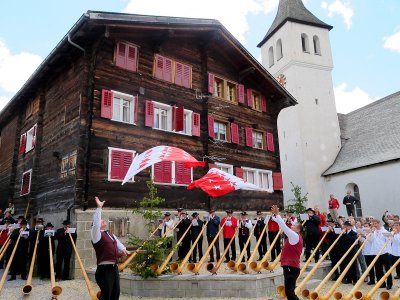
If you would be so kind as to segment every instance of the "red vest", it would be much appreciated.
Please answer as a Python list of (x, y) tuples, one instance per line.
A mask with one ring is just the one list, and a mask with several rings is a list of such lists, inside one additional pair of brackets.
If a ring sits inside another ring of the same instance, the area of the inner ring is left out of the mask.
[(286, 266), (300, 268), (300, 257), (302, 252), (303, 246), (303, 240), (300, 234), (299, 235), (299, 240), (297, 244), (293, 245), (289, 244), (289, 239), (286, 239), (285, 243), (282, 250), (281, 259), (281, 266)]
[(97, 260), (97, 264), (101, 263), (106, 261), (115, 263), (116, 265), (118, 258), (118, 252), (117, 243), (115, 239), (111, 239), (109, 235), (104, 231), (102, 231), (101, 234), (101, 238), (97, 243), (93, 244), (93, 246), (95, 250)]

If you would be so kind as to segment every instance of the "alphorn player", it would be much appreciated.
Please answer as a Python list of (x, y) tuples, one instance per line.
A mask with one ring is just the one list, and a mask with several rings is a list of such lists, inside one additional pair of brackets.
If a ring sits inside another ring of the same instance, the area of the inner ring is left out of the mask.
[(119, 254), (126, 256), (129, 254), (125, 247), (117, 238), (114, 234), (110, 233), (106, 230), (108, 224), (101, 218), (102, 208), (105, 202), (106, 201), (100, 201), (99, 197), (95, 197), (97, 208), (93, 216), (93, 225), (91, 231), (91, 237), (93, 246), (95, 250), (97, 262), (97, 268), (95, 274), (95, 279), (101, 291), (101, 295), (100, 300), (118, 300), (120, 293), (120, 277), (117, 263)]
[(272, 220), (277, 223), (282, 231), (286, 234), (287, 238), (284, 243), (284, 245), (281, 254), (281, 265), (283, 269), (284, 279), (285, 292), (288, 300), (299, 299), (296, 295), (294, 291), (296, 286), (296, 282), (300, 272), (300, 257), (302, 252), (303, 246), (303, 240), (300, 234), (301, 229), (301, 225), (297, 224), (292, 224), (291, 229), (287, 226), (282, 218), (279, 213), (279, 209), (277, 205), (273, 205), (271, 209)]
[(22, 234), (16, 250), (11, 266), (11, 270), (10, 274), (11, 276), (8, 281), (16, 280), (16, 275), (21, 273), (21, 279), (26, 280), (27, 278), (27, 267), (29, 251), (30, 241), (30, 236), (29, 238), (30, 233), (27, 227), (27, 221), (24, 219), (22, 219), (19, 224), (20, 228), (12, 231), (10, 238), (11, 242), (9, 247), (14, 248), (19, 235)]

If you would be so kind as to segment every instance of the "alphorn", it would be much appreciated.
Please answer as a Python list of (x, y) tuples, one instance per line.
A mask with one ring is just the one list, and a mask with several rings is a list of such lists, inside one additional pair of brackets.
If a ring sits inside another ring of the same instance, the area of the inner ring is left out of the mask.
[(78, 252), (76, 248), (76, 246), (70, 233), (68, 233), (69, 237), (70, 237), (71, 243), (75, 252), (79, 265), (84, 279), (88, 290), (90, 295), (91, 300), (96, 300), (100, 298), (101, 297), (97, 297), (97, 294), (96, 294), (90, 281), (85, 270), (85, 268), (82, 262)]
[(314, 300), (318, 298), (318, 294), (323, 287), (330, 278), (339, 267), (340, 265), (358, 243), (358, 239), (354, 241), (350, 248), (343, 254), (339, 261), (335, 264), (330, 271), (324, 278), (316, 288), (310, 293), (309, 289), (304, 289), (302, 292), (302, 296), (306, 298), (314, 299)]
[(391, 240), (392, 239), (388, 239), (382, 247), (378, 253), (369, 265), (367, 269), (365, 271), (351, 290), (344, 298), (341, 292), (335, 292), (334, 295), (334, 299), (338, 300), (342, 299), (347, 300), (351, 300), (354, 296), (354, 294), (360, 287), (364, 282), (364, 280), (368, 275), (370, 271), (374, 266), (374, 265), (379, 258), (381, 253), (383, 252), (387, 245)]
[(266, 268), (269, 264), (269, 263), (267, 260), (271, 253), (276, 243), (280, 237), (282, 232), (280, 229), (278, 233), (270, 245), (269, 249), (268, 250), (265, 254), (262, 260), (258, 263), (255, 261), (251, 262), (250, 265), (249, 265), (252, 270), (256, 272), (260, 272), (262, 268)]
[(281, 256), (281, 252), (275, 259), (274, 261), (269, 264), (264, 267), (265, 269), (270, 271), (272, 272), (276, 267), (280, 261)]
[(370, 300), (376, 292), (379, 287), (384, 283), (387, 278), (395, 269), (400, 262), (400, 257), (391, 267), (376, 284), (368, 293), (364, 296), (361, 291), (357, 291), (354, 293), (354, 297), (357, 299), (366, 300)]
[[(326, 300), (330, 299), (332, 295), (338, 287), (342, 282), (347, 273), (350, 269), (357, 258), (358, 254), (361, 252), (365, 245), (367, 240), (365, 240), (359, 248), (355, 254), (351, 259), (346, 267), (341, 273), (339, 277), (334, 283), (328, 291), (324, 296), (318, 296), (317, 299), (320, 300)], [(359, 239), (358, 237), (357, 240)]]
[(207, 271), (211, 272), (213, 274), (218, 274), (215, 272), (217, 272), (231, 246), (232, 242), (234, 242), (236, 234), (238, 231), (239, 227), (236, 227), (234, 234), (230, 240), (224, 251), (222, 255), (218, 261), (215, 265), (215, 267), (213, 263), (208, 263), (206, 266)]
[[(160, 266), (155, 265), (151, 266), (152, 269), (155, 273), (160, 274), (164, 271), (167, 265), (171, 259), (174, 254), (176, 250), (176, 248), (173, 248), (168, 255), (164, 261)], [(185, 236), (189, 231), (192, 225), (191, 223), (190, 225), (186, 230), (179, 240), (177, 241), (177, 245), (179, 245), (183, 240)]]
[(2, 248), (0, 250), (0, 260), (1, 260), (6, 252), (7, 249), (10, 243), (10, 241), (9, 237), (8, 237)]
[(176, 263), (172, 263), (170, 266), (170, 270), (176, 273), (181, 274), (184, 267), (184, 266), (190, 258), (194, 249), (197, 245), (198, 242), (202, 236), (202, 235), (208, 224), (208, 220), (203, 227), (201, 231), (194, 242), (192, 246), (180, 264)]
[(381, 293), (380, 295), (380, 299), (383, 300), (399, 300), (400, 298), (400, 289), (398, 289), (394, 295), (390, 295), (389, 292), (386, 291)]
[(53, 257), (51, 239), (51, 235), (48, 236), (49, 240), (49, 252), (50, 270), (51, 289), (51, 292), (53, 296), (57, 296), (61, 294), (62, 293), (62, 289), (61, 287), (56, 285), (55, 280), (54, 268), (53, 261)]
[(305, 263), (300, 271), (298, 278), (300, 278), (306, 270), (306, 269), (312, 260), (315, 256), (317, 252), (322, 244), (325, 238), (328, 233), (328, 230), (326, 230), (325, 234), (323, 236), (320, 240), (319, 242), (310, 256)]
[(187, 268), (188, 268), (188, 270), (196, 274), (197, 276), (199, 273), (199, 271), (204, 262), (212, 248), (217, 241), (218, 244), (219, 240), (219, 236), (221, 233), (226, 223), (224, 223), (220, 228), (217, 234), (212, 241), (206, 251), (203, 256), (197, 264), (189, 264)]
[[(142, 245), (135, 250), (123, 263), (118, 264), (118, 268), (119, 272), (123, 272), (123, 271), (128, 265), (137, 255), (139, 252), (143, 247), (147, 241), (145, 241)], [(151, 234), (147, 240), (149, 240), (158, 230), (158, 226)]]
[(39, 237), (41, 230), (39, 229), (36, 237), (34, 249), (32, 256), (29, 272), (28, 276), (27, 281), (22, 290), (22, 292), (26, 295), (30, 294), (30, 293), (32, 290), (32, 279), (34, 267), (35, 260), (37, 249), (37, 248)]
[(21, 235), (19, 235), (17, 239), (16, 244), (15, 244), (12, 252), (8, 262), (5, 270), (4, 271), (2, 278), (0, 282), (0, 293), (1, 291), (3, 286), (6, 278), (8, 274), (13, 259), (16, 251), (21, 237)]
[[(266, 231), (267, 227), (266, 223), (262, 231), (256, 244), (252, 254), (249, 259), (246, 266), (246, 264), (244, 263), (240, 263), (238, 267), (238, 270), (244, 273), (248, 273), (248, 269), (247, 267), (248, 264), (249, 266), (254, 259), (254, 258), (258, 250), (258, 248)], [(256, 227), (255, 225), (254, 227)]]
[(238, 269), (239, 265), (242, 261), (247, 249), (248, 245), (250, 242), (256, 226), (253, 226), (253, 227), (245, 244), (244, 245), (243, 249), (241, 252), (239, 257), (236, 262), (232, 261), (230, 261), (227, 263), (227, 267), (236, 272)]

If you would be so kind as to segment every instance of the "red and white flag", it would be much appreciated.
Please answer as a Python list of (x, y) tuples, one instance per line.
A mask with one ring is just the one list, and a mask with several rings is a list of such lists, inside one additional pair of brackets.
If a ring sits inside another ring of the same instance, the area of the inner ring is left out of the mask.
[(192, 189), (196, 187), (200, 188), (208, 194), (213, 197), (219, 197), (239, 189), (248, 190), (261, 190), (259, 187), (251, 183), (249, 183), (238, 177), (220, 170), (216, 168), (211, 168), (205, 176), (191, 183), (188, 187), (188, 189)]
[(173, 161), (184, 162), (193, 164), (196, 163), (200, 163), (195, 158), (185, 151), (181, 149), (176, 147), (166, 146), (158, 146), (147, 150), (139, 155), (135, 156), (135, 157), (131, 165), (126, 174), (122, 184), (124, 184), (132, 178), (141, 171), (150, 166), (162, 161)]

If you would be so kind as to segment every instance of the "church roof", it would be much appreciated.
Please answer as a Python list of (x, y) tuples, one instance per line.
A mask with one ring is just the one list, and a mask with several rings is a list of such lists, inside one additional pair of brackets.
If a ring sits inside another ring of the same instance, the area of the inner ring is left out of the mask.
[(397, 92), (384, 98), (345, 115), (338, 114), (342, 140), (342, 146), (337, 156), (335, 162), (322, 174), (325, 176), (356, 169), (372, 165), (390, 161), (400, 159), (400, 92)]
[(267, 33), (260, 43), (256, 47), (261, 47), (269, 38), (271, 36), (281, 27), (288, 21), (325, 28), (331, 30), (333, 27), (321, 21), (306, 8), (301, 0), (280, 0), (276, 17)]

